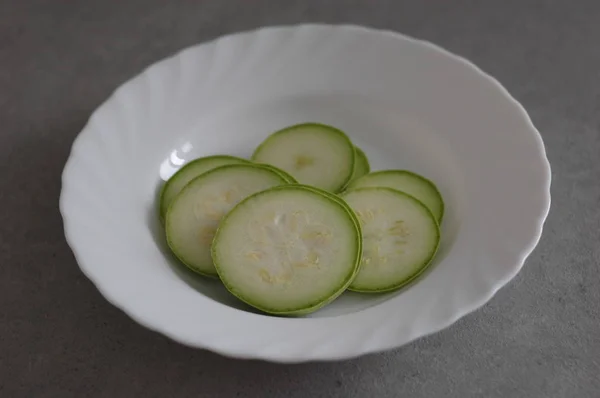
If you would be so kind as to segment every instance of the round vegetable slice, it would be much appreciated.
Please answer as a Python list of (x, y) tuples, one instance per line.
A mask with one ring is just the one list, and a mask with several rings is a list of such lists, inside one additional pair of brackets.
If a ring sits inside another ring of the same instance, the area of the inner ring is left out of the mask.
[(440, 238), (439, 227), (433, 215), (426, 206), (415, 198), (403, 192), (387, 188), (362, 188), (346, 192), (342, 197), (354, 210), (360, 220), (363, 239), (363, 251), (360, 271), (348, 289), (360, 292), (382, 292), (395, 290), (407, 284), (423, 272), (434, 257), (438, 247)]
[(165, 224), (168, 245), (176, 256), (193, 271), (208, 276), (218, 276), (212, 261), (210, 249), (215, 232), (221, 220), (235, 205), (248, 196), (255, 193), (278, 185), (287, 184), (286, 180), (270, 169), (262, 166), (248, 163), (222, 166), (209, 171), (192, 180), (174, 200), (167, 211)]
[(297, 184), (298, 182), (295, 178), (288, 173), (281, 169), (269, 164), (261, 163), (257, 163), (257, 164), (270, 169), (277, 173), (285, 179), (288, 183), (293, 184)]
[(355, 153), (354, 146), (345, 133), (331, 126), (314, 123), (306, 123), (289, 127), (271, 134), (255, 151), (252, 158), (255, 162), (271, 164), (291, 174), (299, 183), (313, 186), (332, 192), (337, 192), (347, 185), (354, 173)]
[(266, 313), (285, 315), (298, 315), (310, 313), (329, 303), (341, 294), (353, 280), (359, 267), (362, 249), (360, 230), (350, 209), (342, 201), (323, 194), (313, 188), (300, 185), (287, 185), (269, 189), (251, 196), (241, 202), (223, 220), (215, 237), (212, 248), (212, 256), (219, 275), (228, 290), (244, 302)]
[(384, 170), (371, 173), (364, 176), (351, 182), (346, 190), (368, 187), (386, 187), (391, 188), (405, 192), (413, 196), (425, 204), (435, 216), (438, 223), (441, 223), (444, 212), (444, 204), (442, 196), (433, 182), (413, 172), (405, 170)]
[(356, 155), (353, 179), (357, 179), (369, 173), (370, 171), (370, 165), (367, 157), (363, 150), (358, 147), (355, 147)]
[(215, 155), (196, 159), (185, 165), (174, 174), (163, 186), (160, 196), (160, 215), (163, 219), (169, 206), (174, 199), (189, 182), (200, 175), (210, 170), (220, 166), (231, 164), (238, 164), (251, 163), (247, 160), (229, 155)]

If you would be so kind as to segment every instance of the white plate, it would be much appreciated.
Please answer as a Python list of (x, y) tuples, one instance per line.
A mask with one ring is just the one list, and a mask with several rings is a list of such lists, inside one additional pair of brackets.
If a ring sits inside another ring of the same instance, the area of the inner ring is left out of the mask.
[[(351, 26), (304, 25), (293, 27), (272, 27), (224, 37), (183, 51), (152, 66), (117, 90), (92, 116), (74, 144), (64, 172), (60, 204), (66, 237), (83, 272), (93, 281), (104, 296), (138, 322), (187, 345), (205, 348), (230, 356), (286, 362), (339, 359), (396, 347), (445, 327), (484, 304), (517, 273), (539, 239), (550, 204), (550, 170), (541, 138), (522, 107), (495, 81), (473, 65), (433, 45), (394, 33)], [(219, 283), (194, 276), (176, 263), (165, 248), (155, 202), (159, 185), (184, 163), (199, 156), (222, 153), (247, 156), (269, 133), (288, 125), (308, 121), (326, 122), (346, 131), (371, 159), (373, 169), (406, 168), (425, 175), (437, 183), (446, 201), (442, 246), (431, 269), (415, 283), (399, 292), (383, 295), (346, 294), (327, 307), (307, 318), (270, 317), (253, 312), (226, 292)]]

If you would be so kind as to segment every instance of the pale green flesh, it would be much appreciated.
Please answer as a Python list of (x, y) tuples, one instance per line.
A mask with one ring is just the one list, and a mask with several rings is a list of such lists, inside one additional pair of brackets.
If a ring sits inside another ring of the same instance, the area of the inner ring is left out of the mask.
[(411, 281), (423, 272), (432, 260), (438, 248), (440, 236), (438, 225), (433, 215), (424, 204), (413, 197), (402, 192), (388, 188), (363, 188), (346, 192), (342, 197), (354, 210), (360, 220), (363, 239), (363, 251), (360, 271), (348, 289), (363, 292), (383, 292), (398, 289)]
[(249, 163), (243, 164), (222, 166), (209, 171), (192, 180), (173, 201), (167, 212), (165, 221), (167, 241), (174, 254), (186, 265), (195, 272), (205, 275), (216, 276), (216, 271), (211, 258), (211, 246), (214, 234), (221, 220), (235, 205), (248, 196), (260, 191), (279, 185), (287, 184), (286, 180), (270, 169)]
[(270, 135), (255, 151), (252, 158), (255, 162), (271, 164), (283, 170), (291, 175), (301, 184), (311, 185), (332, 192), (337, 192), (348, 184), (353, 174), (356, 154), (353, 145), (345, 133), (330, 126), (313, 123), (307, 123), (286, 128)]
[(240, 164), (249, 163), (248, 160), (227, 155), (215, 155), (196, 159), (185, 165), (174, 174), (163, 186), (160, 197), (160, 217), (164, 218), (169, 206), (174, 199), (190, 181), (202, 174), (217, 167), (230, 164)]
[[(304, 185), (299, 185), (307, 189), (312, 190), (329, 198), (337, 202), (345, 208), (348, 212), (360, 234), (360, 238), (359, 242), (361, 247), (359, 248), (362, 254), (362, 232), (361, 228), (360, 221), (352, 208), (337, 194), (332, 193), (312, 186)], [(360, 264), (355, 271), (355, 275), (359, 272), (360, 268)], [(352, 279), (353, 280), (355, 276)]]
[(358, 147), (355, 147), (356, 153), (356, 158), (354, 172), (353, 176), (353, 180), (357, 179), (369, 173), (370, 171), (370, 165), (367, 157), (363, 150)]
[(300, 185), (288, 185), (270, 189), (256, 194), (243, 201), (228, 214), (219, 227), (212, 246), (213, 259), (220, 277), (229, 291), (243, 301), (260, 310), (271, 314), (290, 315), (306, 314), (314, 311), (333, 300), (346, 289), (356, 275), (361, 254), (361, 239), (360, 230), (348, 208), (342, 203), (311, 188)]
[(440, 224), (444, 213), (444, 204), (443, 199), (436, 186), (429, 180), (415, 173), (404, 170), (385, 170), (371, 173), (353, 181), (349, 184), (346, 190), (369, 187), (386, 187), (405, 192), (413, 196), (425, 204), (435, 216)]

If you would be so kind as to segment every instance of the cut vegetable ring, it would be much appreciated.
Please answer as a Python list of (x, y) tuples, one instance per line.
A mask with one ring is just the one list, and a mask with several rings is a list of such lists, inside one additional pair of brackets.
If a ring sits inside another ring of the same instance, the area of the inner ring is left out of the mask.
[(287, 184), (286, 180), (270, 168), (248, 163), (222, 166), (209, 171), (192, 180), (173, 201), (166, 214), (166, 233), (168, 245), (176, 256), (193, 271), (206, 276), (218, 276), (212, 261), (210, 249), (215, 232), (223, 216), (243, 199), (252, 194), (278, 185)]
[(361, 231), (355, 217), (347, 205), (328, 194), (323, 194), (314, 188), (301, 185), (287, 185), (269, 189), (250, 196), (235, 207), (223, 220), (216, 234), (212, 248), (213, 260), (220, 277), (227, 289), (244, 302), (266, 313), (285, 315), (297, 315), (310, 313), (332, 301), (346, 289), (355, 277), (359, 268), (362, 249)]
[(439, 228), (434, 216), (426, 206), (415, 198), (403, 192), (387, 188), (362, 188), (346, 192), (342, 197), (354, 211), (360, 220), (363, 239), (363, 252), (360, 271), (348, 289), (360, 292), (382, 292), (396, 290), (410, 282), (422, 273), (433, 259), (439, 245), (440, 235)]
[(217, 167), (230, 164), (238, 164), (251, 163), (248, 160), (228, 155), (215, 155), (196, 159), (185, 165), (174, 174), (163, 186), (160, 196), (160, 215), (163, 220), (169, 206), (174, 199), (190, 181), (202, 174)]
[(271, 164), (291, 174), (299, 183), (313, 186), (332, 192), (337, 192), (346, 186), (353, 175), (356, 152), (352, 143), (345, 133), (331, 126), (314, 123), (306, 123), (289, 127), (271, 134), (255, 151), (252, 158), (255, 162)]
[(413, 172), (406, 170), (384, 170), (374, 172), (352, 181), (345, 190), (350, 190), (368, 187), (385, 187), (394, 189), (405, 192), (419, 200), (429, 208), (440, 224), (444, 213), (444, 204), (442, 196), (433, 182), (422, 176)]

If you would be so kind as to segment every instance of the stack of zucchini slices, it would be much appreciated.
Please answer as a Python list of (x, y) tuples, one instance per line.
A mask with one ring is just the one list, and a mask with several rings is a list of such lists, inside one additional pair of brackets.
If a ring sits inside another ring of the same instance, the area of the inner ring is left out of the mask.
[(328, 304), (346, 290), (368, 293), (388, 292), (401, 288), (423, 272), (435, 256), (440, 240), (439, 226), (444, 212), (443, 200), (436, 186), (426, 178), (406, 170), (388, 170), (371, 172), (367, 156), (340, 130), (324, 124), (306, 123), (288, 127), (272, 134), (257, 147), (250, 160), (224, 155), (203, 157), (187, 163), (164, 184), (160, 195), (159, 212), (165, 228), (168, 245), (176, 257), (190, 269), (203, 276), (219, 278), (230, 292), (244, 302), (266, 313), (284, 315), (308, 314)]

